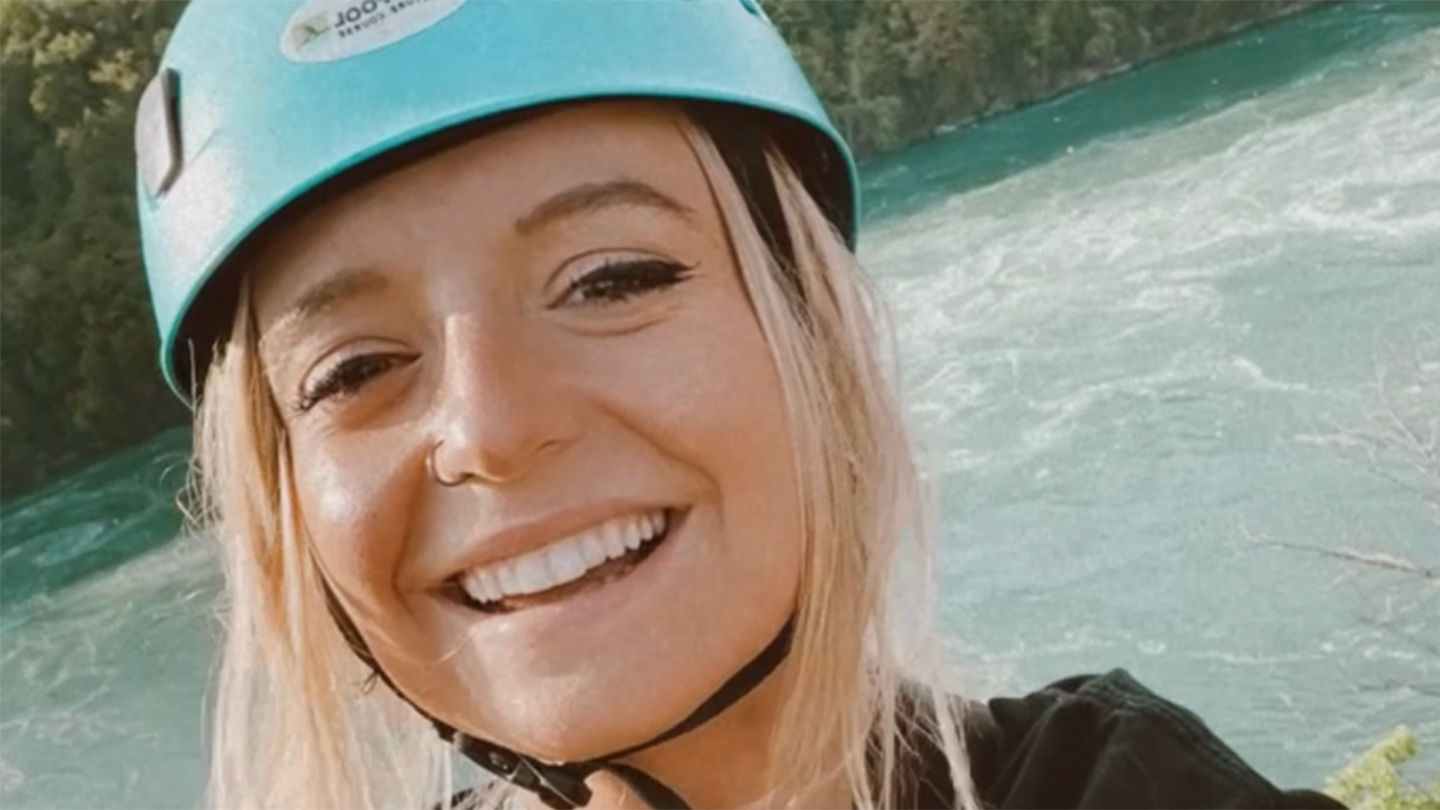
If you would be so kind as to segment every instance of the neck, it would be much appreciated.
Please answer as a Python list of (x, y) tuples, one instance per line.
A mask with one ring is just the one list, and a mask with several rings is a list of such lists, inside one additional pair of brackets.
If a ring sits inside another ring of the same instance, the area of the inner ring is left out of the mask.
[[(783, 769), (771, 757), (771, 742), (793, 680), (792, 669), (787, 662), (746, 696), (703, 725), (667, 743), (626, 757), (623, 762), (646, 772), (679, 794), (691, 807), (702, 808), (791, 807), (844, 807), (850, 804), (842, 773), (823, 784), (807, 786), (801, 794), (776, 795)], [(594, 794), (589, 806), (642, 810), (647, 807), (614, 775), (603, 771), (588, 780)]]

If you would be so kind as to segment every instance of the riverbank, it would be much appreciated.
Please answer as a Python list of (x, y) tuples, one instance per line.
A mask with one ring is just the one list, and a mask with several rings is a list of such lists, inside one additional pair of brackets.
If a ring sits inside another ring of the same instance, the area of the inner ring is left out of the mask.
[(1322, 0), (1237, 0), (1233, 2), (1165, 2), (1141, 0), (1036, 0), (1021, 2), (870, 0), (863, 3), (815, 3), (808, 0), (771, 0), (765, 7), (794, 50), (838, 126), (862, 158), (893, 151), (968, 124), (1048, 100), (1098, 81), (1317, 7)]
[(1277, 9), (1273, 15), (1240, 21), (1221, 31), (1207, 34), (1193, 41), (1169, 43), (1134, 59), (1111, 65), (1079, 68), (1041, 95), (1022, 99), (998, 99), (986, 109), (951, 123), (939, 125), (919, 140), (942, 136), (991, 118), (1059, 99), (1097, 82), (1107, 80), (1182, 54), (1214, 45), (1229, 38), (1263, 27), (1280, 23), (1298, 14), (1315, 10), (1322, 6), (1331, 5), (1338, 0), (1305, 0), (1292, 6)]

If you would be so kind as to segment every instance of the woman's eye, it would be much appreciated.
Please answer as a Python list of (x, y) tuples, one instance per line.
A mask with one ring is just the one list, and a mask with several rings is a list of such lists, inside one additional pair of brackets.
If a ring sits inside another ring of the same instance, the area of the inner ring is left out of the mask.
[(364, 354), (350, 357), (334, 364), (304, 389), (296, 405), (298, 411), (304, 412), (329, 399), (353, 395), (378, 376), (394, 367), (410, 362), (413, 358), (407, 355), (389, 354)]
[(586, 305), (601, 305), (621, 302), (633, 297), (673, 286), (689, 278), (694, 268), (676, 262), (658, 259), (633, 259), (611, 261), (572, 280), (551, 307), (557, 307), (571, 304)]

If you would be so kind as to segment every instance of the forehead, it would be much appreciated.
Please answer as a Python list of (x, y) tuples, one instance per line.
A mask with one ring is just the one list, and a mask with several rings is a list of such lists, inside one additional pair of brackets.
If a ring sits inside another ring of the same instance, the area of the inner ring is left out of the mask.
[(540, 202), (568, 188), (588, 183), (631, 180), (659, 189), (714, 219), (707, 181), (680, 127), (682, 113), (675, 106), (645, 101), (601, 101), (557, 107), (377, 175), (348, 183), (343, 191), (328, 193), (276, 225), (256, 254), (252, 280), (268, 288), (278, 281), (269, 271), (278, 264), (307, 263), (333, 251), (337, 245), (357, 244), (343, 237), (346, 232), (366, 232), (378, 219), (393, 223), (396, 213), (415, 203), (484, 202), (476, 214), (490, 220), (518, 223)]

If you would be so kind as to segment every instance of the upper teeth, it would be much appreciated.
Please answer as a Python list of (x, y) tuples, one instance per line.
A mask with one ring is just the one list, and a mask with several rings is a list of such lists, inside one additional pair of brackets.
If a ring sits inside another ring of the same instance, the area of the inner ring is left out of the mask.
[(645, 513), (616, 518), (520, 556), (470, 570), (458, 579), (469, 597), (480, 603), (493, 602), (505, 597), (539, 593), (577, 580), (609, 559), (619, 558), (662, 533), (667, 526), (664, 509)]

